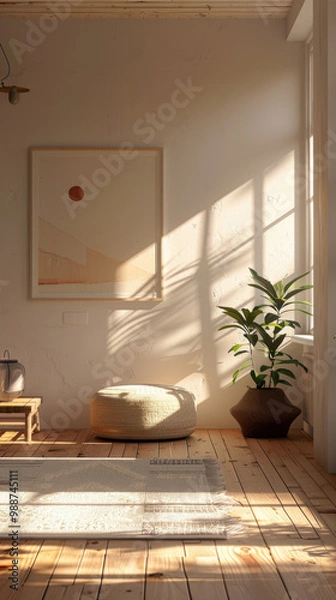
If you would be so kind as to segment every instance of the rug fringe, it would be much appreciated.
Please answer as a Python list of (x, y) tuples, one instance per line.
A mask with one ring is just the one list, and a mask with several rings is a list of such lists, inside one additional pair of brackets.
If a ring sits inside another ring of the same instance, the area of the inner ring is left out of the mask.
[(240, 502), (227, 495), (223, 471), (219, 462), (217, 459), (208, 458), (204, 458), (204, 465), (207, 478), (213, 503), (219, 510), (223, 507), (223, 517), (227, 530), (227, 537), (229, 538), (240, 535), (245, 534), (247, 530), (246, 526), (236, 517), (230, 515), (227, 511), (237, 506), (241, 506)]
[(237, 503), (232, 497), (227, 496), (225, 483), (222, 469), (219, 463), (216, 459), (206, 458), (203, 461), (208, 482), (209, 486), (214, 502), (214, 503), (219, 504), (232, 505)]

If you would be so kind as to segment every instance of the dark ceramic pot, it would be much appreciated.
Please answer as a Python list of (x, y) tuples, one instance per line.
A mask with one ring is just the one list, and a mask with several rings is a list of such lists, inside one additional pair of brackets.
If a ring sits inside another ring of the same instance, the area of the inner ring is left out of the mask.
[(273, 438), (286, 437), (291, 424), (297, 416), (301, 413), (301, 409), (292, 404), (288, 399), (282, 389), (278, 388), (271, 388), (255, 389), (248, 389), (240, 401), (230, 409), (231, 414), (238, 422), (245, 437), (258, 438)]

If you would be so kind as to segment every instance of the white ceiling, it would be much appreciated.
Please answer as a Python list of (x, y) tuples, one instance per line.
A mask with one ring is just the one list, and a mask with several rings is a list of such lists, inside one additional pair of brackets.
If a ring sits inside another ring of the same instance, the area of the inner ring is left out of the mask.
[[(55, 3), (55, 12), (59, 10), (70, 16), (86, 17), (145, 18), (198, 18), (202, 17), (215, 18), (260, 18), (266, 20), (272, 18), (287, 18), (289, 14), (292, 4), (302, 0), (137, 0), (68, 0)], [(0, 16), (4, 17), (9, 16), (25, 17), (42, 16), (53, 11), (53, 0), (0, 0)]]

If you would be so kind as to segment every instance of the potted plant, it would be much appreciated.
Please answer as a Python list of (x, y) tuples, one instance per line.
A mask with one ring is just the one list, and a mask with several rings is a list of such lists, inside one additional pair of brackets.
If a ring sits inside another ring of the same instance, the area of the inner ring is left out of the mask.
[(312, 314), (304, 307), (311, 304), (307, 300), (292, 299), (313, 286), (309, 285), (295, 286), (296, 282), (307, 275), (307, 272), (285, 283), (284, 279), (274, 284), (250, 268), (250, 272), (253, 282), (248, 285), (261, 291), (264, 303), (256, 305), (252, 310), (248, 308), (237, 309), (226, 306), (219, 306), (225, 316), (231, 318), (231, 323), (221, 326), (218, 330), (236, 329), (241, 333), (242, 341), (235, 344), (228, 350), (236, 356), (246, 356), (247, 360), (233, 373), (233, 383), (235, 383), (240, 374), (248, 369), (252, 384), (238, 404), (231, 408), (230, 412), (237, 420), (245, 437), (285, 437), (293, 420), (300, 414), (301, 410), (289, 401), (281, 386), (291, 386), (296, 377), (291, 367), (298, 367), (307, 372), (306, 366), (287, 352), (285, 348), (288, 343), (288, 330), (300, 327), (299, 322), (286, 316), (294, 310), (308, 314)]

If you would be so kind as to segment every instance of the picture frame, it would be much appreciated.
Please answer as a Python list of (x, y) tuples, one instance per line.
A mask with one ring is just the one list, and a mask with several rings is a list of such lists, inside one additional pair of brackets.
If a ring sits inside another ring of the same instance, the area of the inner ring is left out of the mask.
[(119, 148), (62, 148), (34, 147), (30, 149), (31, 208), (30, 225), (31, 299), (93, 299), (135, 301), (162, 301), (162, 273), (161, 254), (163, 198), (163, 148), (137, 148), (130, 144)]

